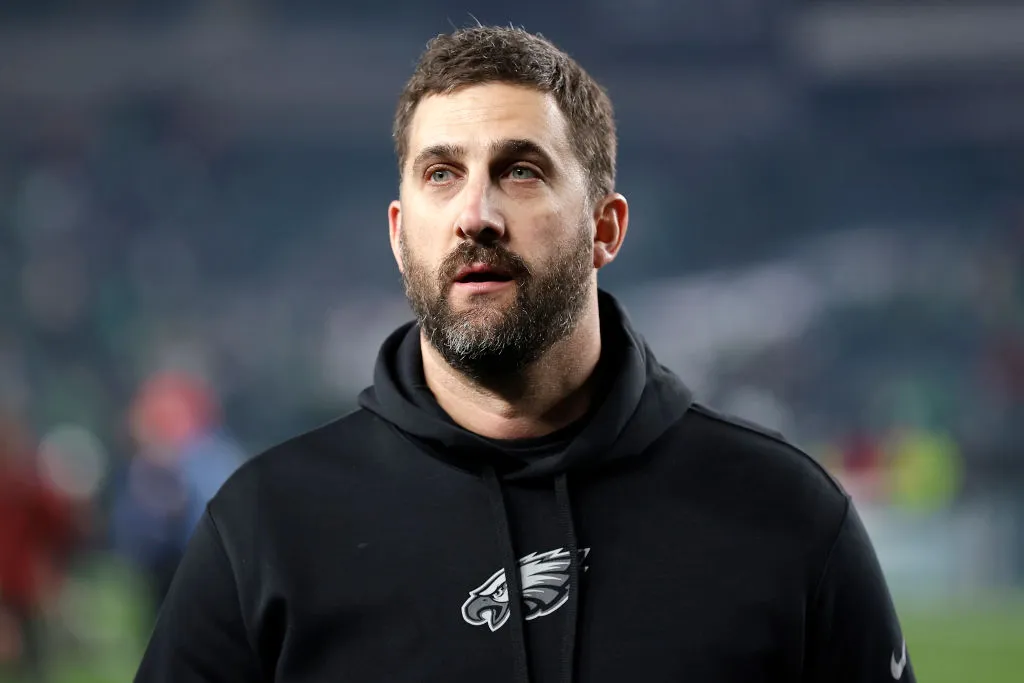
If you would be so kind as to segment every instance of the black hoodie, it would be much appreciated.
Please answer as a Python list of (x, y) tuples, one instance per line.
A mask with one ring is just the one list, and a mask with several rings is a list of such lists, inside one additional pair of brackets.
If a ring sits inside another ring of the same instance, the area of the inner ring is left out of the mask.
[(399, 328), (382, 346), (371, 387), (360, 396), (360, 410), (267, 451), (242, 467), (211, 502), (187, 549), (136, 677), (139, 683), (301, 682), (400, 683), (405, 681), (535, 683), (647, 681), (861, 683), (913, 679), (892, 601), (869, 540), (847, 496), (813, 460), (772, 433), (720, 415), (695, 403), (682, 382), (658, 363), (611, 295), (600, 293), (603, 344), (599, 399), (578, 423), (547, 438), (502, 443), (462, 430), (440, 410), (423, 381), (417, 325)]

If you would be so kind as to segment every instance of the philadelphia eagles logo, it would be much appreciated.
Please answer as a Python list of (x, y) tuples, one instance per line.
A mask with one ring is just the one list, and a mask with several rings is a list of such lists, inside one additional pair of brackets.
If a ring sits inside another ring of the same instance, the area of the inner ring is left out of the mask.
[[(551, 614), (565, 604), (569, 597), (569, 551), (561, 549), (539, 553), (532, 553), (519, 560), (522, 588), (523, 609), (525, 620), (531, 620)], [(474, 626), (487, 625), (492, 632), (504, 625), (511, 613), (508, 591), (504, 569), (500, 569), (478, 587), (469, 592), (470, 597), (462, 606), (462, 614), (465, 621)], [(589, 553), (590, 548), (580, 549), (581, 561), (585, 560)], [(585, 572), (588, 567), (584, 564), (582, 568)]]

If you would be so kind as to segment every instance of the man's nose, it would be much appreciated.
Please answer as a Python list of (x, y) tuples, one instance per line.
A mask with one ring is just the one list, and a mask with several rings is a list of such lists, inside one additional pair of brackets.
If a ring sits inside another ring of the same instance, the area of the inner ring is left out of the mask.
[(494, 241), (502, 239), (505, 233), (505, 227), (504, 220), (498, 208), (489, 182), (480, 181), (469, 184), (464, 188), (462, 197), (463, 205), (456, 222), (455, 229), (460, 238), (479, 242)]

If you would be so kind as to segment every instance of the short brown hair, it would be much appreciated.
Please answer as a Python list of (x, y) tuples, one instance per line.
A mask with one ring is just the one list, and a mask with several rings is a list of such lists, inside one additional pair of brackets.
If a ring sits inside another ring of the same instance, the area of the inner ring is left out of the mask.
[(590, 199), (595, 200), (614, 190), (617, 142), (612, 104), (605, 91), (576, 61), (539, 34), (532, 34), (520, 28), (476, 26), (437, 36), (429, 42), (416, 67), (400, 96), (393, 127), (393, 134), (401, 177), (408, 152), (408, 129), (418, 104), (425, 96), (451, 93), (462, 87), (490, 83), (502, 83), (532, 87), (541, 92), (552, 94), (568, 123), (571, 144), (589, 177)]

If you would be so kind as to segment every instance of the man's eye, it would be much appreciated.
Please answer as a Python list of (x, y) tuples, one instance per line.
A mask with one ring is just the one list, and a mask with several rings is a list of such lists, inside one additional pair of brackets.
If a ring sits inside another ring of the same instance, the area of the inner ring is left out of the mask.
[(532, 168), (525, 166), (514, 166), (510, 171), (510, 177), (515, 180), (522, 180), (533, 179), (537, 177), (537, 173)]
[(429, 180), (434, 183), (441, 183), (448, 182), (451, 178), (451, 171), (447, 169), (436, 169), (430, 173)]

